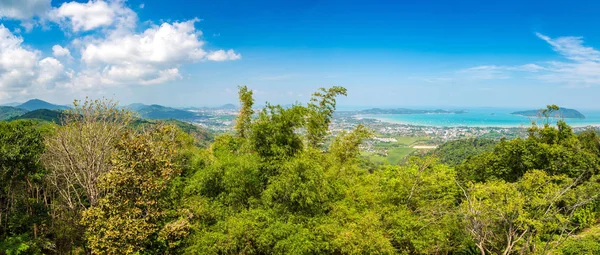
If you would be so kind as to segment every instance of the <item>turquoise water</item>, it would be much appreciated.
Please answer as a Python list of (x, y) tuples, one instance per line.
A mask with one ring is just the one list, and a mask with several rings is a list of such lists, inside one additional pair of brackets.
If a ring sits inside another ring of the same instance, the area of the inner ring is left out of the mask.
[[(468, 127), (525, 127), (530, 126), (531, 122), (537, 120), (537, 118), (519, 116), (509, 114), (512, 112), (528, 109), (506, 109), (484, 108), (482, 109), (465, 109), (468, 113), (458, 114), (392, 114), (362, 115), (360, 117), (376, 119), (387, 122), (424, 126), (451, 127), (463, 126)], [(578, 127), (585, 126), (600, 126), (600, 110), (594, 110), (587, 111), (583, 110), (578, 110), (587, 117), (584, 119), (564, 119), (569, 125)]]

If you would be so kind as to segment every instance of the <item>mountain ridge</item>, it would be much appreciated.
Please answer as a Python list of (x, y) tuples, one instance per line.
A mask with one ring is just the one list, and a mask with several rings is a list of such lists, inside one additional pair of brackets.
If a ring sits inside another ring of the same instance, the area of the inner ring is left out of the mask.
[(138, 113), (142, 118), (147, 119), (169, 119), (186, 120), (196, 118), (197, 114), (193, 112), (165, 106), (154, 104), (148, 105), (139, 103), (135, 103), (127, 106), (126, 108), (130, 110)]
[(66, 110), (70, 108), (71, 107), (66, 106), (53, 104), (39, 99), (31, 99), (21, 104), (16, 106), (18, 108), (24, 109), (28, 111), (32, 111), (41, 109), (54, 110)]

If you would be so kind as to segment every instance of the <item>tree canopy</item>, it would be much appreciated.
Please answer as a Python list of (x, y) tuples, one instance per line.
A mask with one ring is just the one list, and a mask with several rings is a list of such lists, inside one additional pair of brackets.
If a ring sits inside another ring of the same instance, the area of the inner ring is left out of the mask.
[[(530, 128), (527, 137), (498, 141), (474, 139), (451, 142), (441, 146), (432, 154), (410, 159), (406, 164), (363, 167), (360, 147), (374, 132), (361, 124), (333, 135), (329, 130), (338, 96), (347, 95), (344, 87), (320, 88), (306, 105), (297, 103), (288, 107), (268, 104), (262, 109), (254, 109), (252, 91), (244, 86), (238, 92), (242, 106), (233, 132), (220, 135), (207, 147), (199, 147), (203, 134), (189, 135), (190, 126), (171, 122), (140, 122), (109, 100), (76, 102), (73, 108), (62, 116), (61, 125), (20, 120), (0, 123), (0, 254), (596, 254), (600, 235), (584, 234), (600, 220), (600, 137), (592, 130), (577, 134), (563, 121), (545, 121)], [(548, 119), (556, 107), (548, 106), (546, 113)]]

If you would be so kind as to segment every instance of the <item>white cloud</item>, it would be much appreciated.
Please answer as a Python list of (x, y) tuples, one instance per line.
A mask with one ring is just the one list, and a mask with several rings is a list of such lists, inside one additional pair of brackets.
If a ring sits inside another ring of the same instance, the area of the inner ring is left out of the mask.
[(527, 64), (519, 66), (518, 66), (513, 69), (513, 70), (520, 71), (537, 72), (547, 70), (547, 68), (541, 66), (536, 64)]
[(600, 52), (594, 48), (583, 46), (583, 37), (572, 37), (574, 36), (561, 37), (554, 39), (539, 33), (536, 33), (537, 36), (548, 43), (552, 46), (553, 50), (562, 55), (566, 58), (573, 61), (580, 62), (584, 62), (591, 61), (596, 62), (600, 61)]
[(182, 64), (204, 60), (222, 61), (239, 59), (241, 56), (232, 50), (227, 51), (219, 50), (209, 53), (203, 49), (205, 42), (199, 38), (203, 33), (195, 28), (195, 24), (198, 20), (194, 19), (185, 22), (163, 23), (159, 26), (155, 25), (138, 34), (133, 33), (120, 35), (109, 34), (107, 38), (95, 40), (84, 45), (81, 50), (81, 59), (88, 69), (96, 70), (101, 75), (103, 83), (110, 84), (140, 84), (145, 85), (162, 83), (182, 78), (177, 67)]
[(478, 66), (460, 70), (457, 73), (458, 76), (468, 79), (479, 80), (507, 79), (509, 76), (506, 72), (505, 68), (501, 66), (487, 65), (483, 66)]
[(237, 54), (232, 50), (231, 49), (227, 51), (223, 50), (220, 50), (214, 51), (208, 54), (207, 58), (208, 60), (217, 61), (236, 60), (242, 59), (240, 54)]
[(568, 86), (583, 86), (600, 85), (600, 51), (588, 46), (583, 46), (583, 37), (572, 37), (572, 36), (553, 38), (537, 33), (536, 35), (551, 45), (553, 50), (565, 57), (569, 61), (557, 61), (546, 63), (546, 71), (536, 76), (537, 79), (548, 82), (562, 84)]
[(172, 69), (161, 70), (156, 78), (146, 80), (141, 83), (143, 85), (151, 85), (158, 84), (177, 79), (181, 79), (181, 76), (178, 69), (176, 68), (170, 68)]
[[(166, 83), (183, 77), (180, 71), (183, 65), (207, 61), (223, 61), (240, 59), (241, 55), (233, 50), (206, 49), (202, 32), (194, 27), (199, 18), (180, 22), (163, 22), (157, 25), (150, 24), (147, 28), (141, 30), (137, 27), (138, 19), (137, 14), (126, 5), (125, 0), (89, 0), (85, 2), (72, 1), (62, 3), (59, 7), (51, 8), (49, 0), (0, 0), (0, 18), (16, 19), (25, 22), (56, 22), (72, 40), (67, 47), (57, 44), (52, 47), (52, 57), (45, 57), (42, 52), (23, 44), (23, 39), (0, 24), (0, 97), (19, 96), (24, 97), (33, 93), (43, 93), (51, 91), (58, 93), (69, 91), (74, 93), (87, 92), (102, 93), (103, 88), (112, 86), (133, 85), (150, 85)], [(58, 59), (65, 60), (78, 70), (71, 70)]]
[(53, 9), (49, 15), (51, 20), (60, 23), (69, 28), (74, 32), (89, 31), (99, 28), (112, 27), (117, 27), (121, 29), (129, 29), (134, 28), (137, 20), (137, 14), (124, 5), (124, 0), (113, 0), (108, 2), (100, 0), (91, 0), (87, 3), (71, 2), (65, 2), (58, 8)]
[(458, 71), (457, 73), (472, 78), (486, 80), (504, 79), (519, 75), (524, 75), (528, 78), (534, 79), (545, 82), (559, 84), (574, 87), (583, 87), (595, 85), (600, 85), (600, 51), (592, 47), (586, 46), (584, 44), (583, 38), (570, 36), (554, 38), (538, 33), (535, 35), (549, 44), (554, 51), (564, 58), (564, 60), (547, 62), (532, 63), (514, 66), (499, 66), (491, 65), (474, 67)]
[(51, 7), (51, 0), (0, 0), (0, 17), (22, 20), (30, 19), (36, 16), (44, 15)]
[(548, 69), (548, 68), (535, 64), (523, 64), (525, 65), (513, 66), (506, 66), (488, 65), (478, 66), (460, 70), (457, 72), (457, 76), (459, 77), (477, 80), (488, 80), (507, 79), (512, 77), (515, 72), (540, 72)]
[(194, 26), (195, 20), (191, 20), (186, 22), (164, 23), (159, 26), (154, 26), (146, 30), (140, 34), (129, 34), (124, 36), (110, 37), (105, 40), (101, 40), (87, 45), (82, 49), (82, 59), (87, 65), (108, 64), (119, 64), (142, 63), (148, 64), (159, 63), (166, 63), (171, 64), (183, 61), (189, 61), (200, 60), (204, 58), (206, 53), (202, 48), (204, 42), (199, 39), (201, 32), (196, 30)]
[(71, 55), (69, 49), (63, 47), (59, 45), (55, 45), (52, 47), (53, 55), (56, 57), (64, 57), (71, 58)]
[(22, 45), (23, 41), (21, 37), (16, 36), (5, 27), (0, 24), (0, 91), (11, 95), (16, 94), (25, 95), (29, 94), (32, 90), (41, 89), (48, 87), (53, 87), (62, 77), (66, 77), (65, 67), (56, 58), (47, 58), (41, 59), (41, 51), (33, 50), (28, 49)]
[(27, 30), (31, 30), (35, 24), (36, 17), (41, 17), (45, 16), (47, 12), (51, 9), (51, 0), (0, 0), (0, 18), (4, 18), (17, 20), (21, 20), (21, 25), (25, 27)]
[(67, 74), (63, 65), (61, 62), (54, 58), (49, 57), (42, 59), (39, 63), (39, 69), (38, 76), (36, 80), (36, 83), (42, 86), (47, 85), (54, 85), (56, 81), (62, 80), (66, 78)]

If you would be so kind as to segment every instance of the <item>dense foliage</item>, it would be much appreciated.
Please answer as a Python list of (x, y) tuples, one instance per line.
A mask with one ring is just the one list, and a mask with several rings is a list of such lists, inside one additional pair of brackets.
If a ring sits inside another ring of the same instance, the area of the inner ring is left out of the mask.
[(598, 235), (582, 235), (593, 228), (600, 217), (600, 175), (600, 138), (592, 131), (576, 134), (563, 122), (530, 127), (528, 137), (497, 142), (476, 139), (454, 142), (442, 146), (432, 155), (412, 159), (405, 165), (366, 166), (360, 156), (360, 144), (373, 133), (361, 125), (331, 138), (328, 129), (336, 103), (335, 98), (347, 92), (340, 87), (319, 90), (307, 105), (296, 104), (289, 107), (268, 104), (261, 110), (253, 111), (252, 90), (241, 86), (239, 95), (242, 106), (234, 133), (220, 135), (205, 149), (189, 133), (190, 126), (174, 123), (137, 121), (111, 101), (80, 101), (61, 117), (61, 125), (24, 121), (0, 122), (0, 254), (551, 254), (596, 254)]
[(456, 166), (462, 163), (469, 158), (476, 155), (480, 154), (484, 152), (489, 152), (493, 150), (497, 143), (497, 141), (492, 139), (476, 138), (468, 138), (459, 140), (449, 141), (441, 145), (432, 152), (430, 153), (439, 158), (441, 163), (447, 164), (451, 166)]
[(0, 120), (5, 120), (10, 119), (24, 114), (28, 111), (26, 110), (14, 107), (6, 106), (0, 106)]

